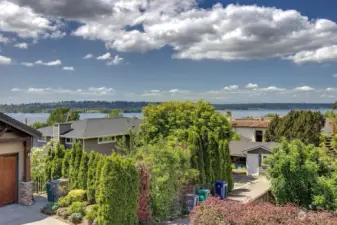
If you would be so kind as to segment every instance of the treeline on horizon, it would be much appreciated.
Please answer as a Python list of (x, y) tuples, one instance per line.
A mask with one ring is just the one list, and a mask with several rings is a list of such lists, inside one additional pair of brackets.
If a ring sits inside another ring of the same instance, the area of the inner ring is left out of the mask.
[[(4, 104), (0, 105), (0, 112), (9, 113), (49, 113), (54, 109), (58, 107), (67, 107), (71, 109), (75, 109), (82, 113), (108, 113), (111, 109), (115, 109), (115, 108), (123, 110), (124, 113), (128, 113), (135, 112), (133, 113), (141, 112), (142, 108), (150, 104), (159, 104), (162, 102), (146, 102), (142, 101), (138, 102), (124, 101), (60, 101), (62, 102), (40, 103), (11, 104)], [(237, 103), (239, 104), (212, 104), (218, 110), (281, 110), (304, 109), (331, 109), (333, 103), (241, 103), (243, 104)]]

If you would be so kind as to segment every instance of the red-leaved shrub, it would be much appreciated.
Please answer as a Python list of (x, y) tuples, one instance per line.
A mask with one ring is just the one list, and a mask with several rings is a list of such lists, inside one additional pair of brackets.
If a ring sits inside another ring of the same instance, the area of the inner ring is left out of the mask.
[(190, 225), (272, 225), (276, 224), (303, 225), (318, 225), (337, 224), (337, 216), (332, 213), (325, 212), (303, 211), (291, 205), (280, 207), (278, 207), (268, 203), (252, 204), (242, 204), (238, 202), (227, 200), (224, 201), (214, 197), (210, 197), (202, 204), (194, 208), (190, 216)]
[(142, 164), (138, 166), (139, 174), (140, 174), (139, 178), (139, 194), (140, 192), (138, 203), (138, 208), (137, 215), (138, 213), (139, 224), (142, 225), (148, 224), (151, 220), (152, 219), (151, 215), (150, 206), (150, 177), (149, 172), (146, 166)]

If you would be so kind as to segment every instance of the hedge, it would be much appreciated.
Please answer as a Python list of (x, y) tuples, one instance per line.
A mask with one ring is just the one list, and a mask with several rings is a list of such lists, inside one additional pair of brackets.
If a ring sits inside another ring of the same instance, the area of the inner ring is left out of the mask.
[(243, 225), (259, 224), (260, 225), (280, 224), (301, 225), (310, 225), (337, 224), (337, 218), (334, 213), (309, 211), (307, 212), (303, 211), (291, 205), (280, 207), (278, 207), (268, 203), (254, 204), (243, 204), (238, 202), (227, 200), (223, 201), (215, 197), (209, 197), (204, 203), (194, 208), (190, 215), (190, 225), (209, 225), (220, 224)]
[(98, 214), (98, 224), (102, 225), (119, 224), (138, 225), (137, 209), (138, 207), (139, 185), (139, 178), (138, 171), (133, 160), (113, 154), (106, 159), (103, 166), (100, 179), (101, 184), (98, 202), (99, 203)]

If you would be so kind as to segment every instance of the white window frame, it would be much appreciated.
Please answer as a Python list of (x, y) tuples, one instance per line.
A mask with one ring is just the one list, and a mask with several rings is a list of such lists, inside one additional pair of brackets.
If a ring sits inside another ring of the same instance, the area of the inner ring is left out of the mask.
[[(98, 137), (97, 139), (99, 145), (100, 144), (115, 143), (117, 141), (116, 136), (106, 136), (102, 137)], [(106, 141), (108, 140), (104, 141), (103, 139), (106, 138), (112, 138), (112, 140)]]
[(261, 154), (261, 166), (266, 166), (266, 164), (264, 162), (264, 158), (269, 156), (271, 154)]
[[(68, 145), (73, 143), (73, 139), (71, 138), (65, 138), (65, 144), (69, 144)], [(70, 142), (68, 142), (68, 139), (70, 139)]]
[(39, 138), (38, 137), (38, 142), (42, 143), (46, 143), (47, 141), (47, 136), (43, 136)]

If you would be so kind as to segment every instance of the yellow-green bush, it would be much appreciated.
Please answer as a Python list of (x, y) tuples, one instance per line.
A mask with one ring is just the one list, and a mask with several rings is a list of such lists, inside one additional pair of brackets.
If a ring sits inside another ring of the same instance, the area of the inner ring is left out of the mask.
[(85, 201), (86, 199), (86, 191), (81, 189), (76, 189), (71, 191), (70, 191), (67, 196), (69, 196), (70, 200), (71, 203), (77, 201)]
[(85, 215), (85, 208), (87, 203), (85, 202), (73, 202), (68, 209), (68, 214), (70, 215), (74, 213), (82, 213), (80, 214)]

